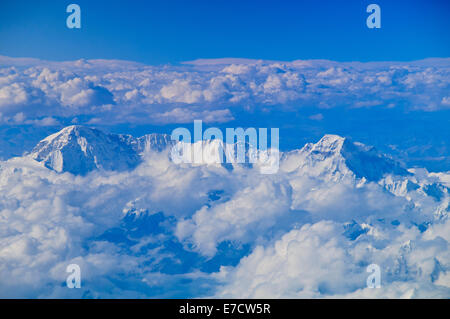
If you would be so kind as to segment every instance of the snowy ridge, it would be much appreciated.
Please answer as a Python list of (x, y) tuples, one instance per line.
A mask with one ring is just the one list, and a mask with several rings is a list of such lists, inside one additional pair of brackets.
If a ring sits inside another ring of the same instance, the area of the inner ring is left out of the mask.
[[(84, 174), (94, 169), (119, 170), (134, 168), (141, 160), (143, 154), (155, 151), (161, 152), (176, 144), (168, 134), (149, 134), (136, 138), (130, 135), (106, 134), (97, 129), (74, 125), (65, 128), (60, 131), (45, 138), (35, 147), (29, 156), (38, 161), (43, 162), (45, 166), (58, 172), (70, 172), (76, 174)], [(400, 176), (412, 175), (406, 169), (392, 159), (380, 153), (376, 149), (337, 135), (326, 135), (315, 144), (309, 142), (301, 149), (285, 153), (282, 157), (282, 167), (286, 172), (295, 170), (303, 174), (337, 180), (346, 176), (351, 176), (369, 181), (378, 181), (385, 175), (390, 174)], [(226, 158), (236, 158), (237, 150), (237, 144), (229, 145), (217, 140), (210, 140), (192, 144), (191, 158), (200, 146), (203, 150), (203, 154), (201, 164), (210, 164), (217, 163), (220, 155), (223, 154), (222, 162), (226, 162)], [(248, 164), (258, 157), (259, 151), (245, 144), (245, 159)], [(179, 148), (186, 148), (185, 143), (180, 143)]]
[[(171, 161), (177, 163), (190, 163), (195, 166), (202, 165), (222, 166), (230, 170), (237, 166), (250, 167), (259, 166), (258, 159), (261, 153), (246, 143), (245, 147), (245, 163), (236, 163), (237, 143), (230, 145), (218, 140), (201, 141), (193, 144), (173, 141), (168, 134), (149, 134), (136, 138), (130, 135), (106, 134), (97, 129), (74, 125), (67, 127), (41, 141), (27, 157), (42, 163), (48, 168), (58, 172), (69, 172), (76, 175), (84, 175), (96, 169), (115, 171), (132, 170), (145, 161), (144, 157), (154, 152), (166, 152)], [(423, 169), (406, 169), (393, 159), (379, 152), (374, 148), (341, 136), (328, 134), (324, 136), (316, 143), (309, 143), (300, 149), (281, 154), (280, 165), (280, 172), (311, 178), (325, 182), (340, 183), (350, 183), (358, 187), (371, 182), (376, 183), (395, 196), (402, 197), (420, 206), (420, 202), (431, 200), (440, 204), (433, 213), (438, 218), (446, 218), (450, 209), (448, 202), (450, 190), (441, 177), (447, 174), (431, 174)], [(195, 159), (195, 153), (202, 151), (200, 161)], [(234, 158), (234, 162), (226, 161)]]
[(302, 174), (306, 174), (318, 177), (320, 176), (328, 180), (337, 180), (348, 177), (354, 177), (371, 181), (378, 181), (385, 175), (391, 174), (395, 175), (404, 176), (411, 174), (398, 163), (375, 149), (358, 142), (353, 142), (349, 139), (335, 135), (326, 135), (315, 144), (307, 143), (302, 149), (289, 152), (284, 155), (284, 169), (287, 171), (297, 171)]
[(136, 139), (130, 136), (111, 134), (106, 134), (99, 130), (82, 126), (75, 125), (67, 127), (43, 140), (34, 148), (29, 156), (39, 162), (43, 162), (45, 166), (58, 172), (68, 172), (79, 175), (83, 175), (95, 169), (114, 170), (120, 171), (135, 168), (141, 161), (141, 153), (151, 150), (158, 150), (165, 147), (168, 143), (168, 136), (154, 134)]

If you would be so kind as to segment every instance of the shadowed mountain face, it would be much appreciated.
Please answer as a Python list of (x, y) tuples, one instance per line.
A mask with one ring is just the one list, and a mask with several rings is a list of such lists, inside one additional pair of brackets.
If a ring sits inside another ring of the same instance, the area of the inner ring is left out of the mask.
[(369, 181), (377, 181), (387, 174), (399, 175), (404, 176), (409, 174), (406, 169), (400, 166), (399, 163), (377, 151), (374, 147), (370, 147), (357, 142), (352, 142), (348, 139), (345, 139), (342, 146), (341, 151), (342, 156), (345, 158), (345, 162), (349, 169), (355, 173), (356, 177), (360, 178), (364, 177)]

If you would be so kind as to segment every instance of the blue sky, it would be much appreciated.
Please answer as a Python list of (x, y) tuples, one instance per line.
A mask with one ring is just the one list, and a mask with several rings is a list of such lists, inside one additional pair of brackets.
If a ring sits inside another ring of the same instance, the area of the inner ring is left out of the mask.
[[(199, 1), (40, 1), (6, 0), (0, 2), (0, 54), (15, 57), (34, 57), (52, 60), (70, 60), (82, 58), (108, 58), (132, 60), (152, 64), (174, 63), (200, 58), (241, 57), (280, 60), (311, 59), (327, 59), (341, 61), (412, 60), (430, 57), (450, 57), (450, 18), (450, 2), (433, 0), (423, 1), (406, 0), (390, 1), (379, 0), (337, 1), (237, 1), (233, 0)], [(65, 24), (67, 15), (65, 8), (70, 3), (79, 3), (82, 13), (82, 26), (80, 30), (68, 29)], [(367, 29), (365, 22), (367, 17), (366, 8), (369, 3), (379, 3), (382, 13), (382, 29)]]

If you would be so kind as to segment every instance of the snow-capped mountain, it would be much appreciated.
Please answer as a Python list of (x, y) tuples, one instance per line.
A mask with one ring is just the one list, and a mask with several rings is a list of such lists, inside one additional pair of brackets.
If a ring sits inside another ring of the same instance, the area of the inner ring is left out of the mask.
[[(394, 195), (408, 198), (415, 197), (416, 201), (422, 198), (432, 198), (439, 202), (449, 194), (449, 188), (442, 183), (438, 177), (433, 177), (426, 171), (406, 169), (392, 158), (379, 152), (374, 148), (337, 135), (325, 135), (316, 143), (308, 143), (303, 148), (282, 154), (280, 162), (280, 171), (289, 174), (305, 175), (325, 181), (337, 182), (347, 179), (358, 184), (369, 182), (375, 182)], [(145, 154), (164, 151), (176, 144), (168, 134), (150, 134), (136, 138), (130, 135), (106, 134), (99, 130), (82, 126), (69, 126), (41, 141), (28, 156), (57, 172), (68, 172), (78, 175), (83, 175), (95, 169), (118, 171), (133, 169), (144, 160)], [(236, 155), (237, 150), (236, 145), (229, 145), (217, 140), (209, 140), (193, 144), (179, 143), (167, 153), (170, 159), (176, 163), (176, 157), (181, 153), (180, 163), (189, 157), (194, 165), (222, 165), (228, 169), (241, 164), (221, 162)], [(251, 168), (250, 157), (258, 158), (259, 152), (245, 145), (245, 165)], [(201, 162), (195, 161), (194, 153), (198, 150), (202, 151)], [(447, 206), (443, 209), (446, 213)]]
[(32, 158), (43, 163), (47, 167), (58, 172), (68, 172), (79, 175), (83, 175), (95, 169), (114, 170), (120, 171), (135, 168), (141, 161), (141, 154), (147, 151), (154, 150), (160, 150), (166, 147), (169, 143), (169, 137), (165, 135), (152, 134), (137, 138), (128, 135), (106, 134), (99, 130), (82, 126), (74, 125), (65, 128), (39, 142), (29, 155)]
[[(118, 171), (135, 168), (142, 160), (143, 156), (150, 152), (161, 152), (176, 144), (170, 135), (153, 133), (136, 138), (130, 135), (114, 134), (107, 134), (97, 129), (76, 125), (65, 128), (58, 132), (47, 137), (37, 144), (28, 156), (39, 162), (43, 162), (46, 167), (58, 172), (68, 172), (78, 175), (83, 175), (95, 169), (114, 170)], [(238, 152), (237, 143), (229, 145), (217, 140), (208, 140), (193, 144), (179, 143), (178, 147), (173, 149), (169, 155), (172, 160), (180, 155), (183, 162), (191, 162), (197, 164), (211, 164), (222, 163), (227, 167), (233, 167), (226, 163), (226, 159), (236, 158)], [(257, 157), (257, 150), (251, 149), (247, 142), (244, 146), (245, 152), (245, 163), (250, 163), (249, 157)], [(194, 155), (198, 150), (202, 150), (200, 161), (196, 160)], [(190, 148), (190, 152), (186, 152), (186, 147)], [(224, 154), (220, 160), (220, 154)]]
[[(11, 271), (2, 274), (2, 278), (12, 277), (11, 286), (16, 285), (17, 251), (24, 256), (20, 266), (24, 269), (31, 259), (45, 261), (34, 270), (36, 274), (52, 274), (54, 261), (46, 262), (49, 251), (56, 256), (63, 251), (57, 266), (65, 277), (68, 259), (64, 247), (75, 247), (69, 262), (84, 261), (83, 267), (97, 270), (99, 250), (105, 247), (105, 260), (117, 262), (132, 261), (126, 270), (131, 274), (135, 269), (162, 274), (188, 274), (199, 269), (205, 273), (216, 273), (227, 267), (232, 273), (242, 268), (246, 274), (269, 257), (268, 265), (278, 261), (293, 260), (300, 266), (312, 256), (336, 255), (336, 265), (353, 265), (330, 280), (354, 273), (354, 266), (365, 276), (367, 263), (377, 263), (384, 268), (386, 285), (410, 282), (413, 288), (419, 280), (433, 291), (443, 289), (441, 294), (448, 297), (448, 231), (450, 207), (450, 173), (432, 173), (416, 168), (407, 170), (394, 160), (370, 147), (336, 135), (326, 135), (316, 143), (306, 144), (303, 148), (282, 154), (278, 173), (271, 175), (260, 174), (254, 165), (228, 170), (212, 167), (217, 150), (229, 151), (219, 140), (197, 142), (202, 148), (203, 163), (195, 165), (177, 165), (168, 151), (173, 143), (166, 135), (152, 134), (137, 138), (127, 135), (106, 134), (98, 130), (80, 126), (70, 126), (42, 140), (27, 157), (12, 158), (0, 164), (0, 205), (5, 220), (0, 248)], [(55, 171), (82, 174), (98, 169), (113, 170), (124, 169), (129, 171), (92, 174), (85, 177), (51, 173), (45, 166)], [(302, 270), (307, 274), (317, 266), (329, 272), (330, 258), (325, 258)], [(282, 237), (266, 247), (257, 245), (283, 233)], [(363, 277), (355, 287), (348, 290), (364, 289), (367, 280)], [(137, 282), (140, 290), (142, 277), (131, 278)], [(308, 254), (300, 256), (295, 255), (308, 249)], [(140, 162), (144, 163), (139, 169), (133, 170)], [(290, 282), (297, 272), (285, 280)], [(89, 257), (96, 263), (92, 267)]]
[(306, 144), (302, 149), (289, 152), (284, 155), (282, 161), (282, 168), (286, 171), (297, 171), (301, 173), (316, 177), (321, 177), (327, 180), (338, 180), (345, 177), (355, 177), (359, 179), (364, 179), (368, 181), (377, 181), (389, 174), (401, 176), (406, 176), (411, 174), (397, 162), (386, 155), (379, 152), (373, 147), (365, 145), (337, 135), (325, 135), (316, 144), (310, 143)]
[[(122, 170), (135, 168), (141, 161), (143, 154), (154, 151), (160, 152), (175, 144), (169, 135), (153, 133), (136, 138), (130, 135), (107, 134), (97, 129), (76, 125), (69, 126), (39, 142), (29, 156), (38, 161), (43, 162), (45, 166), (58, 172), (69, 172), (82, 175), (95, 169), (114, 170)], [(376, 149), (337, 135), (326, 135), (315, 144), (311, 143), (306, 144), (302, 149), (285, 153), (282, 158), (282, 170), (291, 171), (295, 170), (313, 176), (336, 180), (345, 176), (352, 176), (369, 181), (378, 181), (385, 175), (390, 174), (400, 176), (406, 176), (411, 174), (397, 162), (376, 150)], [(201, 141), (203, 164), (217, 163), (219, 154), (224, 154), (223, 160), (234, 157), (230, 153), (231, 149), (235, 150), (235, 157), (237, 153), (236, 145), (223, 145), (222, 141), (213, 140), (209, 141)], [(250, 157), (258, 157), (258, 152), (247, 145), (245, 149), (245, 158), (248, 163)], [(191, 150), (195, 153), (196, 145)]]
[(175, 142), (171, 139), (171, 135), (163, 134), (151, 133), (153, 134), (147, 134), (143, 136), (136, 138), (130, 135), (119, 135), (119, 138), (131, 147), (136, 153), (141, 155), (153, 151), (157, 151), (159, 152), (165, 150), (168, 146), (172, 146)]
[[(429, 212), (437, 219), (446, 219), (450, 211), (450, 203), (449, 199), (450, 189), (450, 184), (441, 177), (447, 174), (429, 173), (426, 169), (418, 168), (406, 169), (399, 162), (369, 146), (335, 135), (325, 135), (316, 144), (308, 143), (302, 149), (293, 151), (283, 154), (280, 165), (281, 170), (288, 173), (313, 178), (330, 184), (343, 182), (352, 184), (358, 187), (370, 182), (376, 183), (394, 196), (405, 198), (412, 206), (420, 210), (424, 207)], [(431, 205), (435, 208), (430, 209)]]

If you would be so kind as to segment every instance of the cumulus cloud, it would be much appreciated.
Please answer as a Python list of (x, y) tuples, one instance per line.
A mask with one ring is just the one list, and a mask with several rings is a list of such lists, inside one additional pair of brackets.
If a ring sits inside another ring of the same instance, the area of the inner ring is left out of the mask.
[(2, 108), (6, 108), (7, 106), (11, 106), (25, 104), (28, 100), (28, 96), (26, 91), (18, 83), (14, 83), (12, 84), (7, 86), (3, 86), (0, 90), (0, 104)]
[(201, 111), (191, 110), (187, 108), (175, 108), (171, 110), (157, 115), (156, 114), (155, 119), (160, 123), (166, 124), (167, 123), (192, 123), (196, 120), (201, 120), (206, 123), (222, 123), (227, 122), (234, 119), (231, 113), (228, 109), (220, 110), (214, 110), (210, 111), (206, 110)]
[[(250, 256), (243, 258), (237, 268), (223, 267), (218, 276), (226, 285), (219, 289), (218, 297), (238, 298), (315, 298), (319, 297), (374, 298), (448, 297), (450, 290), (444, 264), (449, 264), (448, 242), (441, 237), (431, 238), (417, 230), (401, 227), (395, 232), (386, 232), (380, 224), (377, 230), (362, 236), (358, 241), (349, 241), (343, 236), (341, 225), (328, 221), (322, 221), (317, 223), (304, 225), (299, 229), (293, 230), (268, 247), (257, 247)], [(368, 275), (366, 271), (367, 266), (373, 263), (381, 267), (381, 289), (367, 288), (365, 280)], [(383, 232), (390, 240), (379, 240), (376, 232)], [(444, 227), (449, 232), (449, 221), (436, 227)]]
[[(176, 297), (182, 292), (185, 297), (217, 296), (224, 297), (450, 297), (449, 275), (450, 267), (448, 222), (450, 177), (448, 173), (429, 173), (425, 170), (405, 170), (379, 158), (370, 148), (357, 143), (343, 155), (343, 138), (328, 135), (319, 143), (283, 154), (278, 174), (262, 175), (256, 165), (204, 165), (176, 164), (170, 161), (168, 151), (146, 153), (140, 165), (129, 171), (95, 170), (83, 176), (55, 172), (27, 157), (0, 161), (0, 297)], [(57, 62), (0, 57), (0, 123), (51, 126), (64, 122), (156, 124), (187, 123), (200, 119), (207, 123), (225, 123), (238, 117), (274, 107), (280, 113), (308, 107), (321, 108), (396, 108), (432, 111), (448, 109), (450, 61), (446, 58), (412, 62), (342, 63), (327, 61), (303, 61), (285, 62), (231, 59), (207, 60), (176, 66), (148, 66), (132, 62), (100, 60)], [(65, 287), (66, 265), (78, 263), (83, 271), (83, 289), (72, 291)], [(382, 289), (366, 288), (366, 266), (377, 263), (382, 269)], [(322, 111), (315, 110), (310, 120), (325, 121)]]
[(269, 229), (283, 220), (283, 216), (289, 211), (290, 185), (275, 183), (271, 181), (263, 180), (257, 185), (248, 186), (242, 189), (230, 200), (212, 207), (204, 206), (199, 210), (188, 220), (184, 220), (178, 223), (176, 233), (180, 239), (191, 238), (194, 245), (201, 253), (213, 257), (216, 253), (216, 248), (219, 243), (227, 240), (245, 242), (253, 242), (262, 234), (266, 233)]
[[(85, 60), (70, 62), (56, 62), (3, 58), (0, 64), (0, 111), (10, 118), (12, 113), (24, 112), (27, 118), (51, 116), (71, 117), (83, 115), (93, 116), (101, 121), (119, 123), (132, 120), (144, 123), (180, 123), (179, 116), (171, 116), (172, 113), (187, 113), (180, 118), (201, 116), (212, 121), (216, 118), (217, 112), (229, 112), (229, 116), (217, 116), (217, 123), (234, 119), (234, 112), (251, 112), (278, 104), (278, 112), (289, 106), (297, 108), (313, 106), (325, 108), (342, 107), (355, 107), (364, 108), (404, 106), (408, 109), (434, 111), (448, 108), (449, 73), (450, 65), (447, 59), (433, 59), (411, 62), (347, 63), (320, 60), (284, 62), (230, 59), (220, 60), (206, 60), (178, 66), (149, 66), (125, 61)], [(197, 115), (200, 107), (203, 113)], [(102, 105), (115, 106), (106, 108)]]
[[(0, 296), (7, 297), (172, 297), (181, 293), (186, 297), (216, 296), (227, 297), (448, 297), (450, 293), (448, 274), (450, 268), (448, 207), (448, 173), (430, 174), (423, 170), (411, 175), (384, 176), (377, 182), (369, 182), (343, 166), (330, 166), (326, 158), (318, 159), (319, 142), (314, 148), (308, 145), (300, 152), (293, 152), (283, 156), (279, 173), (270, 175), (260, 174), (257, 167), (237, 165), (233, 166), (176, 164), (170, 161), (168, 151), (146, 153), (141, 164), (131, 171), (107, 171), (95, 170), (83, 176), (55, 172), (27, 157), (0, 162)], [(70, 290), (65, 287), (66, 267), (74, 262), (82, 267), (83, 289)], [(366, 288), (366, 267), (374, 262), (382, 268), (382, 290)], [(334, 142), (337, 137), (325, 137), (322, 143)], [(333, 159), (331, 148), (325, 154)], [(313, 166), (309, 156), (316, 156)]]

